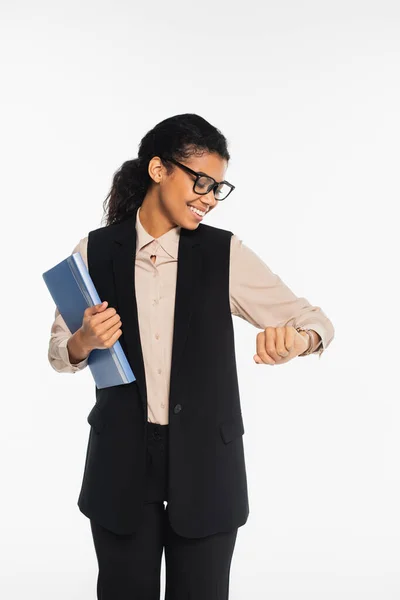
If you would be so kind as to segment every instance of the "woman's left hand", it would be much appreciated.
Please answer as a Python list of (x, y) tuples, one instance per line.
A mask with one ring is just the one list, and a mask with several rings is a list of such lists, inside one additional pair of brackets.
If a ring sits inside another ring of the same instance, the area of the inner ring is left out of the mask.
[(295, 328), (290, 325), (285, 327), (266, 327), (265, 330), (258, 333), (256, 339), (256, 353), (253, 357), (254, 361), (259, 364), (270, 364), (270, 365), (286, 363), (306, 351), (309, 345), (309, 335), (305, 332), (301, 333), (297, 332)]

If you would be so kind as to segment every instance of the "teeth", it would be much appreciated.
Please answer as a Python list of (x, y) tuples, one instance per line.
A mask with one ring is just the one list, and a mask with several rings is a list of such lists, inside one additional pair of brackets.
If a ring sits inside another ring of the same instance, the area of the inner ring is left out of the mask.
[(201, 216), (204, 216), (206, 213), (199, 210), (193, 207), (189, 206), (190, 210), (191, 210), (197, 214)]

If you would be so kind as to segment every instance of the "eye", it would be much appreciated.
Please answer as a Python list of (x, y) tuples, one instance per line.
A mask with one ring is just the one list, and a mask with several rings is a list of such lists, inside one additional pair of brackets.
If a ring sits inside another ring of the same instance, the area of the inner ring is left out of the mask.
[(197, 187), (201, 189), (205, 189), (207, 186), (207, 184), (201, 180), (200, 179), (197, 183), (197, 184), (196, 188)]

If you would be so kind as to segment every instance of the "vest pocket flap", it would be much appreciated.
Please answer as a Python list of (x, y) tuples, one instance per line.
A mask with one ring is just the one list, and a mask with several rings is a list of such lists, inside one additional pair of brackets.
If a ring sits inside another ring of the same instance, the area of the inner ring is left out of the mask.
[(104, 426), (104, 422), (103, 417), (97, 403), (96, 403), (91, 410), (87, 417), (87, 421), (93, 428), (97, 433), (100, 433)]
[(220, 430), (222, 438), (225, 443), (229, 443), (235, 438), (240, 436), (244, 434), (244, 426), (242, 417), (243, 416), (239, 415), (237, 416), (225, 421), (220, 424)]

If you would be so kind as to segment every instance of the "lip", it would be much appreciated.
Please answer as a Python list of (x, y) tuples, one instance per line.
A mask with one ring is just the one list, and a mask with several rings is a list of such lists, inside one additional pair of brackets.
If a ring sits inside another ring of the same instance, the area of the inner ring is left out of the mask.
[[(197, 221), (201, 221), (204, 217), (197, 214), (192, 211), (190, 211), (193, 216)], [(194, 208), (198, 208), (192, 205), (187, 205), (189, 210), (191, 209), (188, 207), (192, 206)], [(207, 210), (205, 214), (207, 214), (208, 211)], [(202, 209), (197, 209), (200, 210)]]

